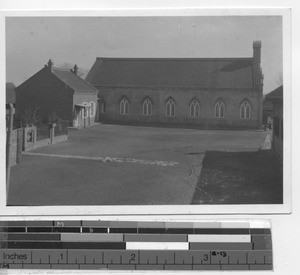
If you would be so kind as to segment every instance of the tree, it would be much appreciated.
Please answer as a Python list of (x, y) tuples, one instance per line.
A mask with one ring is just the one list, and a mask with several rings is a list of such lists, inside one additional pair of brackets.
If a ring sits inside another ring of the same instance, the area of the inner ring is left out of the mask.
[(25, 111), (21, 118), (22, 123), (25, 125), (36, 125), (40, 123), (42, 119), (41, 118), (38, 114), (38, 109), (39, 111), (40, 107), (38, 107), (33, 109), (31, 108), (30, 108), (26, 110)]
[[(82, 78), (86, 78), (85, 77), (87, 74), (89, 70), (81, 67), (78, 67), (78, 70), (77, 75)], [(73, 69), (75, 64), (69, 63), (70, 62), (65, 62), (57, 66), (60, 68), (67, 69), (71, 69), (69, 70)]]

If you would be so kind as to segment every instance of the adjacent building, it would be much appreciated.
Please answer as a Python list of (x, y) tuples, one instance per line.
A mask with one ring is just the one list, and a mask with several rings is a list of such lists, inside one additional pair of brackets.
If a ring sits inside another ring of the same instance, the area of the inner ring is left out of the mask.
[(15, 94), (15, 90), (16, 86), (11, 82), (7, 82), (6, 85), (6, 109), (7, 109), (9, 104), (13, 104), (14, 107), (15, 105), (15, 99), (16, 101), (15, 96), (16, 98)]
[(273, 127), (272, 144), (272, 148), (275, 153), (282, 159), (283, 157), (283, 137), (284, 133), (283, 118), (283, 86), (281, 86), (266, 95), (266, 100), (273, 103)]
[(99, 91), (97, 105), (96, 120), (105, 123), (149, 125), (161, 125), (179, 127), (193, 127), (201, 129), (262, 129), (263, 105), (263, 76), (261, 68), (261, 41), (253, 41), (253, 56), (241, 58), (106, 58), (98, 57), (85, 79)]
[[(7, 82), (6, 85), (6, 127), (8, 127), (9, 119), (10, 106), (16, 107), (15, 106), (15, 88), (16, 88), (14, 84), (10, 82)], [(15, 120), (13, 120), (13, 125), (15, 128)]]
[(46, 121), (52, 116), (68, 122), (70, 126), (79, 127), (87, 127), (94, 124), (95, 118), (98, 92), (96, 88), (93, 87), (77, 75), (78, 69), (76, 64), (72, 70), (58, 68), (54, 67), (52, 62), (50, 59), (47, 65), (31, 77), (16, 88), (16, 116), (20, 119), (26, 114), (33, 113), (41, 119), (41, 120)]

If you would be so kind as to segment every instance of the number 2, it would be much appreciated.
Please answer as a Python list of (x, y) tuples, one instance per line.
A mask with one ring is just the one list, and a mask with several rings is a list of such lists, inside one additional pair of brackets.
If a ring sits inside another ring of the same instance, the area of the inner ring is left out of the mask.
[(130, 261), (134, 261), (135, 259), (136, 254), (135, 256), (135, 254), (131, 254), (131, 256)]

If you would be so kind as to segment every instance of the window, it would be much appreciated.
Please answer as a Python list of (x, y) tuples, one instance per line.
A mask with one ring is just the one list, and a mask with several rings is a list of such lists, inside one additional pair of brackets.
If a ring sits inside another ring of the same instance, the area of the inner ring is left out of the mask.
[(173, 99), (169, 99), (166, 104), (166, 116), (175, 116), (175, 103)]
[(251, 109), (250, 105), (246, 100), (245, 103), (244, 101), (240, 107), (240, 118), (243, 119), (250, 119), (251, 117)]
[(147, 100), (144, 100), (143, 107), (143, 115), (146, 116), (151, 116), (152, 114), (152, 104), (150, 100), (149, 99), (145, 99)]
[(96, 110), (95, 106), (96, 106), (94, 102), (89, 103), (91, 104), (90, 111), (90, 117), (94, 117), (96, 112)]
[(123, 98), (120, 103), (120, 113), (121, 115), (125, 115), (128, 114), (129, 110), (129, 103), (127, 99), (125, 98)]
[(190, 105), (190, 116), (193, 117), (199, 117), (200, 115), (200, 105), (198, 101), (197, 100), (193, 100)]
[(215, 106), (215, 117), (218, 118), (224, 118), (225, 116), (225, 107), (223, 102), (222, 101), (218, 101)]

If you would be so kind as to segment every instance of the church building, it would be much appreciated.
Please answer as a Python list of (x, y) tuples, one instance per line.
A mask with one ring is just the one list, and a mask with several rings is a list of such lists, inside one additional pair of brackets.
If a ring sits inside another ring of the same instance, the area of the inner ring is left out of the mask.
[(105, 123), (136, 125), (154, 125), (180, 127), (188, 127), (202, 129), (262, 129), (263, 76), (261, 68), (261, 41), (253, 41), (253, 56), (240, 58), (104, 58), (98, 57), (86, 77), (86, 81), (98, 90), (98, 96), (96, 120)]

